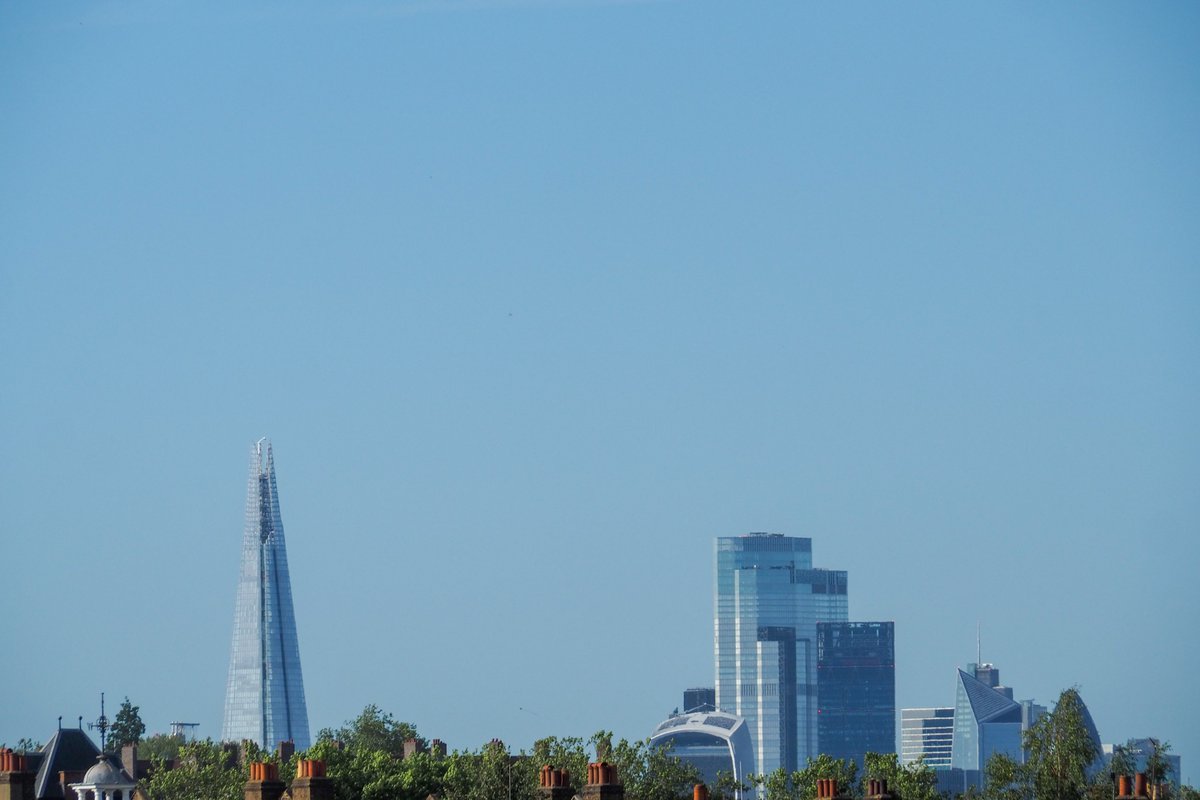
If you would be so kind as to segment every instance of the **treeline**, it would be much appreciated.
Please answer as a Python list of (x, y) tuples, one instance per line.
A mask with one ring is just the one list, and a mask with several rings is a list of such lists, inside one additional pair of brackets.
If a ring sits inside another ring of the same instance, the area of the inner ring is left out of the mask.
[[(420, 748), (405, 750), (405, 743), (420, 739), (415, 728), (372, 705), (339, 729), (322, 729), (312, 747), (284, 761), (247, 741), (239, 754), (210, 740), (168, 744), (151, 737), (154, 766), (141, 788), (153, 800), (240, 800), (249, 762), (263, 760), (279, 763), (280, 776), (294, 776), (299, 757), (323, 760), (339, 800), (479, 800), (539, 800), (538, 775), (543, 764), (568, 771), (575, 790), (582, 789), (589, 761), (602, 760), (614, 764), (628, 800), (687, 800), (700, 777), (695, 768), (644, 741), (615, 740), (610, 732), (600, 731), (588, 739), (550, 737), (536, 741), (529, 751), (512, 752), (503, 742), (493, 741), (478, 749), (443, 753)], [(1056, 705), (1025, 733), (1023, 763), (1001, 754), (987, 761), (981, 787), (968, 790), (956, 800), (1114, 800), (1113, 773), (1133, 773), (1132, 755), (1118, 747), (1109, 769), (1101, 767), (1101, 754), (1086, 727), (1083, 704), (1074, 688), (1063, 692)], [(883, 779), (899, 800), (950, 800), (938, 793), (936, 772), (922, 761), (902, 765), (895, 754), (866, 754), (861, 776), (855, 763), (823, 755), (809, 761), (803, 769), (749, 777), (741, 787), (726, 773), (709, 787), (712, 800), (732, 800), (737, 792), (754, 791), (759, 800), (814, 800), (818, 779), (836, 779), (842, 797), (864, 798), (867, 779)], [(1190, 787), (1171, 790), (1166, 744), (1157, 744), (1146, 765), (1157, 800), (1200, 800), (1200, 794)]]

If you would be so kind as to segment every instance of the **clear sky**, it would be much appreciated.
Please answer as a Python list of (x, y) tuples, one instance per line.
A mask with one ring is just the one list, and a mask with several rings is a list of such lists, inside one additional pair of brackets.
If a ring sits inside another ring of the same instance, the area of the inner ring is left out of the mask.
[(83, 3), (62, 1), (0, 4), (0, 601), (7, 633), (0, 655), (0, 741), (49, 737), (58, 715), (96, 717), (99, 692), (138, 703), (152, 732), (181, 719), (219, 736), (250, 445), (265, 434), (274, 442), (312, 728), (339, 724), (373, 702), (455, 747), (476, 747), (496, 736), (519, 748), (544, 734), (646, 736), (692, 685), (712, 685), (712, 538), (758, 530), (813, 537), (816, 564), (849, 570), (851, 619), (896, 621), (899, 705), (951, 705), (955, 667), (975, 659), (976, 638), (1018, 697), (1048, 702), (1076, 684), (1107, 741), (1154, 734), (1173, 741), (1189, 780), (1200, 781), (1200, 589), (1200, 370), (1200, 7), (1193, 3), (755, 3), (611, 2)]

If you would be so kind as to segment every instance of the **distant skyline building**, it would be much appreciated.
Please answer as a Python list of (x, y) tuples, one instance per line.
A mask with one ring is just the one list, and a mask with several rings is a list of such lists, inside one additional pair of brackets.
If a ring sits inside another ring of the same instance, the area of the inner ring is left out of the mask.
[(753, 749), (750, 732), (745, 720), (737, 716), (720, 712), (699, 712), (674, 715), (658, 725), (650, 738), (650, 747), (659, 748), (670, 745), (670, 755), (696, 767), (705, 782), (714, 787), (719, 772), (730, 772), (739, 784), (754, 771)]
[(754, 745), (755, 773), (766, 774), (781, 766), (792, 772), (817, 754), (817, 728), (816, 623), (847, 621), (847, 572), (812, 568), (812, 539), (777, 534), (755, 533), (715, 539), (714, 644), (717, 709), (745, 718)]
[(238, 585), (222, 734), (223, 741), (251, 740), (270, 751), (279, 741), (291, 740), (299, 751), (311, 746), (294, 609), (271, 444), (264, 438), (252, 446), (240, 575)]
[(819, 622), (816, 629), (818, 750), (821, 754), (857, 762), (861, 772), (866, 752), (896, 753), (895, 720), (895, 655), (893, 622)]
[(910, 764), (923, 757), (924, 763), (935, 769), (949, 769), (951, 764), (955, 709), (951, 707), (907, 708), (901, 710), (901, 739), (900, 758), (902, 764)]
[(703, 711), (712, 711), (716, 709), (715, 689), (711, 687), (695, 687), (684, 690), (682, 713), (689, 713)]
[(1005, 753), (1019, 762), (1024, 762), (1022, 743), (1022, 705), (1012, 700), (1012, 689), (999, 684), (999, 671), (992, 664), (967, 664), (967, 670), (958, 669), (957, 675), (952, 762), (954, 768), (963, 770), (967, 777), (968, 785), (978, 785), (970, 774), (979, 772), (994, 753)]

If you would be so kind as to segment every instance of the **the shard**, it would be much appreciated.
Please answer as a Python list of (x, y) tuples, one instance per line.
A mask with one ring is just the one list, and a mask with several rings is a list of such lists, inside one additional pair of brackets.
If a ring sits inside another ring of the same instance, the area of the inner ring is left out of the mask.
[(251, 451), (241, 568), (238, 584), (230, 664), (226, 694), (222, 740), (236, 742), (248, 739), (271, 751), (280, 741), (293, 741), (298, 751), (310, 746), (309, 731), (294, 610), (271, 445), (265, 438), (256, 442)]

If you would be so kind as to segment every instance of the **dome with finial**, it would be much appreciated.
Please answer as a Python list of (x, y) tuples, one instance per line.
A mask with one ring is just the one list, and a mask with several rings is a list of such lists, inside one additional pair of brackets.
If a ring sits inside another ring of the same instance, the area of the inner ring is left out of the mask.
[(120, 796), (126, 798), (130, 797), (129, 792), (136, 787), (136, 781), (128, 775), (110, 754), (101, 753), (97, 758), (97, 763), (89, 769), (80, 783), (71, 785), (81, 797), (84, 791), (94, 791), (97, 799), (114, 797), (114, 790), (125, 790)]

